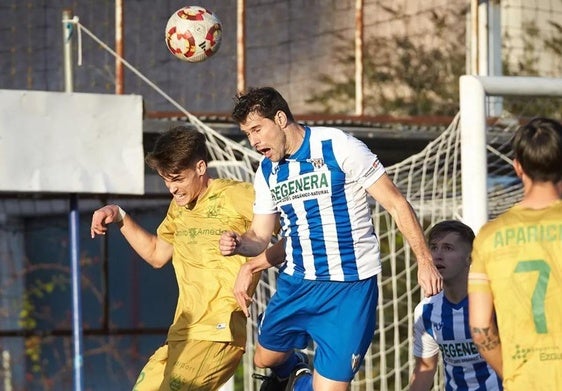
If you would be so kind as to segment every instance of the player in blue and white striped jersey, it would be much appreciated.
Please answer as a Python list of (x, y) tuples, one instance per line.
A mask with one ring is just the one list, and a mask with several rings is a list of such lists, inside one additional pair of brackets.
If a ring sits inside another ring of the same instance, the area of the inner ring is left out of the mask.
[(315, 390), (345, 390), (358, 370), (374, 334), (378, 292), (376, 275), (381, 271), (378, 240), (374, 231), (367, 199), (369, 194), (390, 213), (412, 248), (419, 264), (419, 283), (428, 295), (436, 294), (442, 287), (442, 278), (433, 264), (418, 221), (410, 205), (388, 176), (378, 158), (362, 142), (339, 129), (322, 127), (306, 127), (296, 122), (284, 98), (274, 88), (266, 87), (251, 90), (239, 96), (232, 115), (254, 148), (264, 156), (256, 173), (254, 184), (256, 195), (252, 225), (246, 233), (225, 232), (221, 237), (219, 247), (224, 255), (239, 254), (253, 257), (266, 249), (279, 217), (286, 251), (279, 251), (280, 246), (274, 246), (268, 255), (248, 262), (240, 271), (235, 291), (238, 302), (246, 313), (249, 300), (246, 290), (253, 273), (283, 262), (277, 284), (277, 291), (268, 304), (259, 327), (259, 336), (254, 361), (258, 367), (270, 367), (279, 380), (288, 378), (294, 368), (301, 364), (293, 349), (304, 349), (312, 339), (316, 344), (313, 382)]
[(410, 383), (410, 391), (429, 391), (432, 387), (438, 364), (439, 351), (444, 365), (445, 379), (444, 390), (473, 391), (493, 391), (502, 390), (502, 381), (481, 356), (471, 337), (469, 325), (467, 284), (474, 233), (471, 228), (459, 221), (447, 220), (435, 224), (428, 233), (428, 242), (434, 263), (443, 276), (444, 290), (438, 294), (422, 300), (416, 307), (414, 313), (414, 338), (413, 353), (416, 360)]

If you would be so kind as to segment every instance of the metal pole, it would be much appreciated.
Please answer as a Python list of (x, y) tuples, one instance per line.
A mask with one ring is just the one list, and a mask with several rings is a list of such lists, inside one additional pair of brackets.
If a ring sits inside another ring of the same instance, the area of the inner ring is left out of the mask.
[(74, 32), (74, 25), (71, 21), (73, 17), (72, 10), (68, 9), (64, 9), (62, 14), (63, 28), (63, 53), (64, 75), (64, 82), (65, 92), (73, 92), (73, 78), (72, 55), (72, 43), (71, 39)]
[(70, 249), (71, 273), (72, 285), (73, 336), (74, 346), (74, 391), (82, 391), (83, 387), (83, 378), (82, 374), (83, 366), (82, 341), (81, 293), (80, 280), (79, 247), (79, 219), (78, 198), (77, 194), (70, 194), (70, 212), (69, 216), (70, 234), (70, 240), (71, 244)]
[[(74, 373), (74, 391), (83, 391), (83, 378), (82, 374), (83, 366), (82, 341), (82, 331), (80, 273), (79, 254), (79, 219), (78, 196), (74, 193), (70, 195), (69, 211), (70, 241), (71, 285), (72, 285), (72, 321), (74, 353), (73, 367)], [(72, 51), (72, 37), (75, 25), (71, 21), (73, 16), (71, 10), (65, 9), (62, 14), (63, 32), (63, 43), (65, 92), (69, 93), (73, 93)]]
[(119, 58), (123, 58), (124, 53), (123, 34), (123, 0), (115, 0), (115, 51), (120, 56), (115, 58), (115, 93), (119, 95), (124, 93), (124, 68), (123, 64)]
[(489, 68), (489, 58), (488, 41), (489, 35), (488, 4), (489, 0), (479, 0), (477, 8), (477, 27), (478, 44), (477, 48), (478, 56), (477, 60), (478, 64), (477, 68), (478, 70), (477, 75), (482, 76), (486, 76), (490, 75)]
[(238, 92), (243, 92), (246, 88), (246, 81), (245, 74), (246, 70), (245, 45), (245, 0), (238, 0), (237, 3), (237, 88)]
[(470, 13), (471, 17), (470, 22), (470, 66), (469, 73), (473, 75), (479, 75), (479, 35), (478, 37), (479, 29), (479, 0), (470, 0)]
[[(488, 54), (488, 75), (493, 76), (502, 76), (502, 42), (501, 19), (501, 4), (497, 1), (488, 1), (487, 4), (488, 8), (487, 12), (488, 24), (487, 46)], [(503, 108), (503, 98), (501, 97), (496, 96), (488, 98), (488, 107), (489, 115), (498, 117), (502, 114)]]
[(363, 88), (363, 50), (364, 46), (363, 41), (363, 0), (356, 0), (355, 11), (355, 114), (359, 116), (364, 115)]

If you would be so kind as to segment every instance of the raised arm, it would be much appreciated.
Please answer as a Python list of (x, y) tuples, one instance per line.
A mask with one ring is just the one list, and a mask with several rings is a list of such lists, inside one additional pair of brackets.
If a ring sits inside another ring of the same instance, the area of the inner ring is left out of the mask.
[(163, 266), (171, 259), (173, 252), (173, 246), (155, 235), (150, 233), (140, 226), (127, 214), (117, 205), (107, 205), (93, 212), (91, 227), (91, 236), (93, 239), (96, 235), (104, 235), (107, 231), (107, 226), (112, 223), (116, 223), (120, 227), (120, 231), (131, 246), (145, 261), (155, 268), (159, 268)]
[(416, 257), (418, 264), (418, 283), (422, 288), (426, 296), (431, 296), (440, 292), (443, 288), (443, 282), (442, 277), (432, 262), (431, 254), (427, 246), (424, 235), (419, 222), (410, 204), (391, 180), (387, 174), (383, 174), (380, 178), (367, 189), (368, 193), (386, 210), (391, 214), (399, 229), (409, 244)]

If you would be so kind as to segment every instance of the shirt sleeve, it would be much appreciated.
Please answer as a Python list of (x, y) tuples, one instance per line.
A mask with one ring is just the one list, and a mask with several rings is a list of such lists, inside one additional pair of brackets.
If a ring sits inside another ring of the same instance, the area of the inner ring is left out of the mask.
[(277, 213), (277, 210), (275, 204), (271, 195), (271, 192), (265, 177), (262, 165), (261, 163), (256, 172), (254, 179), (255, 201), (254, 200), (253, 210), (254, 214), (273, 214)]
[(356, 181), (365, 189), (369, 187), (379, 179), (385, 172), (384, 167), (375, 154), (360, 140), (346, 133), (347, 139), (343, 149), (341, 149), (345, 154), (342, 164), (342, 168), (350, 177), (354, 181)]
[(415, 357), (419, 357), (426, 358), (435, 356), (439, 351), (439, 346), (433, 337), (427, 331), (424, 326), (423, 311), (424, 302), (420, 302), (416, 307), (414, 313), (414, 332), (413, 353)]

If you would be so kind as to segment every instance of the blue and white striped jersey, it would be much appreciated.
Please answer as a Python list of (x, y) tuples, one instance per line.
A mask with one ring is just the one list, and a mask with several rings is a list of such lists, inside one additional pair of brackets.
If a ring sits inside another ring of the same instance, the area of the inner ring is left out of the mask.
[(472, 391), (478, 390), (483, 391), (502, 390), (501, 381), (493, 370), (480, 355), (470, 333), (468, 314), (468, 296), (458, 304), (451, 304), (441, 291), (438, 295), (423, 299), (416, 307), (414, 313), (414, 337), (413, 354), (417, 357), (432, 357), (440, 351), (444, 366), (446, 376), (445, 390)]
[(364, 143), (339, 129), (324, 127), (306, 127), (303, 144), (294, 154), (278, 162), (273, 162), (266, 158), (262, 160), (256, 174), (254, 184), (256, 195), (254, 214), (265, 214), (280, 213), (281, 223), (281, 235), (286, 238), (286, 262), (282, 268), (285, 273), (310, 280), (352, 281), (365, 279), (381, 272), (379, 244), (373, 228), (366, 189), (384, 174), (384, 167)]

